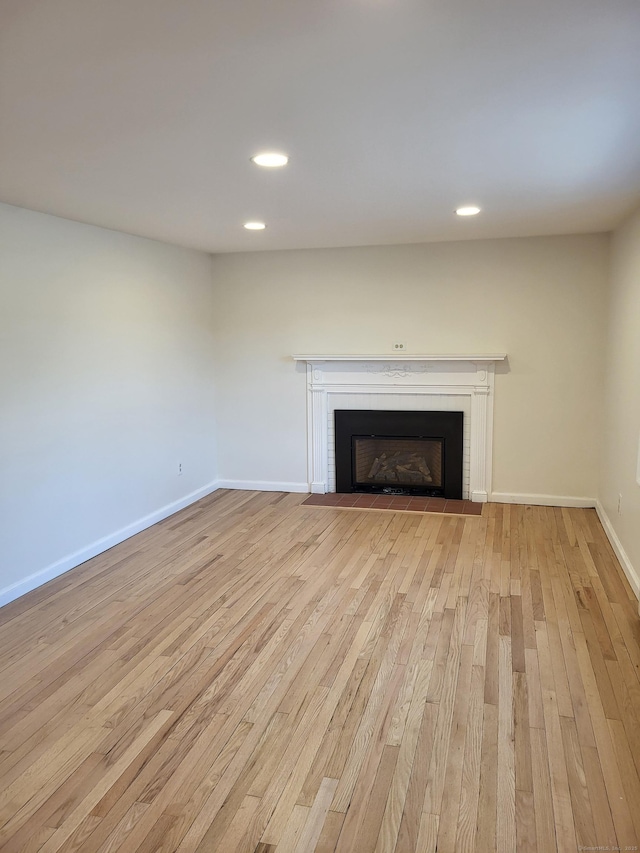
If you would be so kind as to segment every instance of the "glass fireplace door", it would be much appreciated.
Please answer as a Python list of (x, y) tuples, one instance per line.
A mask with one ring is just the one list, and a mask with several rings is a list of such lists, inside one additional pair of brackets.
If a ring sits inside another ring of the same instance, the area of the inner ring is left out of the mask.
[(443, 485), (443, 439), (415, 438), (384, 436), (352, 436), (352, 442), (354, 486), (379, 491), (380, 487), (416, 489), (441, 489)]

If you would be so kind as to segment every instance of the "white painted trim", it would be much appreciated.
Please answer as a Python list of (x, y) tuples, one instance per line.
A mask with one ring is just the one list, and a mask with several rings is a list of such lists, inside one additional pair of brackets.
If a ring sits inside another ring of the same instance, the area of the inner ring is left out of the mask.
[(217, 488), (253, 491), (270, 491), (300, 493), (307, 493), (311, 492), (310, 484), (301, 482), (254, 481), (236, 480), (219, 480)]
[(148, 528), (217, 490), (220, 486), (218, 481), (213, 481), (205, 486), (108, 535), (11, 585), (0, 590), (0, 607), (14, 600), (122, 542), (143, 530)]
[(596, 507), (596, 501), (594, 498), (570, 496), (512, 493), (506, 493), (492, 492), (489, 497), (490, 502), (543, 506), (591, 508)]
[[(640, 576), (634, 567), (621, 542), (609, 518), (601, 504), (600, 501), (596, 501), (595, 508), (606, 535), (636, 596), (640, 599)], [(640, 612), (640, 603), (639, 605), (639, 614)]]
[(390, 361), (409, 362), (455, 362), (459, 361), (477, 363), (486, 363), (506, 360), (507, 355), (503, 353), (499, 354), (483, 354), (479, 355), (467, 354), (447, 354), (433, 355), (398, 353), (370, 355), (295, 355), (291, 357), (297, 362), (317, 363), (330, 362), (349, 362), (353, 363), (366, 362)]

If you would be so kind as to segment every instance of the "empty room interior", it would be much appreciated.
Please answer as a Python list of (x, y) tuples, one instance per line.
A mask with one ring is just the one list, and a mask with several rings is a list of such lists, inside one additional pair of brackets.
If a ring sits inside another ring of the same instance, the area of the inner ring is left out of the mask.
[(527, 853), (640, 849), (640, 7), (636, 0), (541, 0), (534, 4), (493, 0), (328, 0), (178, 0), (111, 2), (0, 0), (0, 850), (7, 853)]

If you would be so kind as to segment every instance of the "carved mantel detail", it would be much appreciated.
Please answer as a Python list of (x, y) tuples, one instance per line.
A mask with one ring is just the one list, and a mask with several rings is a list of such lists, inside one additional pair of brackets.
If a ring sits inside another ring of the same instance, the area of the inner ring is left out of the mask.
[(411, 375), (415, 373), (424, 373), (428, 372), (429, 368), (428, 364), (416, 363), (398, 364), (386, 363), (367, 363), (365, 366), (366, 371), (373, 374), (382, 374), (391, 378), (403, 378)]

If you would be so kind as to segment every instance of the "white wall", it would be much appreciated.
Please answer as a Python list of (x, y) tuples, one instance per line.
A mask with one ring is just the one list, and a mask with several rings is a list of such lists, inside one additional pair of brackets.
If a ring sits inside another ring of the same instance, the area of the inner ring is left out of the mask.
[[(190, 500), (189, 495), (205, 493), (216, 477), (214, 440), (211, 257), (206, 255), (0, 204), (0, 604), (23, 593)], [(184, 465), (182, 477), (177, 474), (179, 461)]]
[(221, 415), (219, 432), (220, 476), (223, 481), (306, 483), (306, 376), (289, 359), (292, 353), (386, 353), (395, 341), (404, 341), (410, 353), (508, 352), (508, 372), (496, 375), (493, 489), (502, 494), (596, 498), (600, 400), (602, 388), (603, 317), (608, 269), (609, 239), (606, 234), (381, 247), (231, 254), (214, 257), (214, 280), (216, 289), (215, 344), (220, 369), (216, 392)]
[[(618, 554), (638, 595), (640, 591), (640, 490), (638, 465), (640, 433), (640, 211), (613, 234), (612, 245), (611, 282), (604, 407), (603, 451), (600, 455), (600, 503), (604, 512), (603, 521), (617, 546)], [(618, 514), (618, 498), (621, 494), (621, 512)]]

